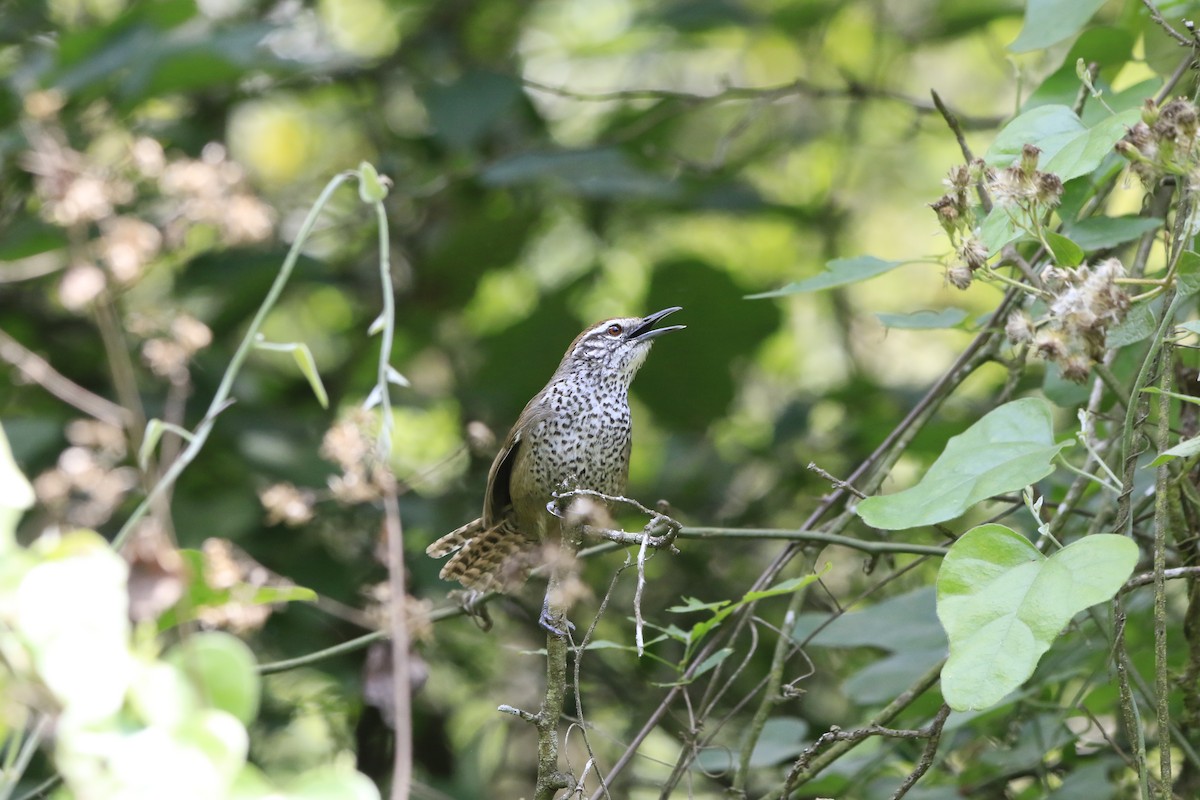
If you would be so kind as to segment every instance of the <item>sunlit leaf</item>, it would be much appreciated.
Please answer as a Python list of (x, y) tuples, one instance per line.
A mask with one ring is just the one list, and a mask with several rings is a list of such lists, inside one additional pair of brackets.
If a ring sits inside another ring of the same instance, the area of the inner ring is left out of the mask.
[(1176, 267), (1176, 286), (1178, 293), (1185, 297), (1200, 292), (1200, 255), (1193, 251), (1185, 251), (1181, 254)]
[(876, 317), (887, 327), (899, 329), (942, 329), (958, 327), (967, 316), (967, 311), (957, 308), (948, 308), (940, 311), (923, 310), (907, 314), (881, 313), (876, 313)]
[(1084, 258), (1084, 251), (1080, 246), (1067, 237), (1052, 231), (1045, 231), (1044, 235), (1046, 242), (1050, 248), (1056, 264), (1060, 266), (1075, 267), (1082, 263)]
[(257, 717), (261, 687), (255, 656), (245, 643), (233, 635), (218, 630), (189, 634), (177, 645), (167, 652), (164, 658), (184, 671), (209, 707), (225, 711), (247, 725)]
[(776, 297), (805, 292), (813, 292), (845, 285), (875, 277), (906, 263), (905, 261), (890, 261), (867, 255), (850, 258), (835, 259), (828, 262), (824, 272), (803, 281), (791, 283), (777, 290), (747, 296), (747, 299), (759, 299)]
[(1056, 174), (1064, 181), (1092, 172), (1111, 151), (1116, 142), (1124, 136), (1129, 126), (1138, 122), (1140, 111), (1135, 108), (1104, 119), (1093, 127), (1087, 127), (1069, 107), (1058, 105), (1048, 105), (1035, 108), (1020, 115), (1002, 129), (985, 155), (985, 161), (996, 166), (1008, 166), (1018, 158), (1026, 144), (1036, 145), (1041, 151), (1038, 169)]
[(1125, 317), (1120, 323), (1109, 330), (1106, 337), (1106, 348), (1114, 349), (1145, 340), (1156, 332), (1158, 325), (1150, 302), (1142, 301), (1131, 305)]
[(869, 526), (895, 530), (942, 522), (959, 516), (976, 503), (1001, 493), (1016, 491), (1041, 479), (1053, 470), (1052, 459), (1067, 443), (1055, 444), (1050, 406), (1039, 398), (1024, 398), (1003, 405), (988, 413), (960, 435), (951, 438), (942, 453), (917, 485), (895, 494), (865, 498), (857, 505), (857, 512)]
[(1176, 458), (1189, 458), (1200, 453), (1200, 436), (1183, 441), (1177, 445), (1164, 451), (1153, 460), (1149, 466), (1156, 467), (1166, 463)]
[(24, 475), (16, 463), (3, 427), (0, 425), (0, 555), (13, 543), (13, 534), (23, 512), (35, 503), (35, 495), (32, 485)]
[(1089, 217), (1071, 225), (1066, 232), (1070, 239), (1085, 251), (1109, 248), (1137, 239), (1145, 233), (1155, 230), (1164, 223), (1159, 218), (1128, 215), (1117, 217), (1107, 217), (1101, 216)]
[(1009, 51), (1019, 53), (1042, 49), (1078, 34), (1106, 0), (1027, 0), (1024, 24), (1018, 38), (1009, 45)]
[(387, 197), (390, 181), (381, 177), (373, 165), (366, 161), (362, 161), (358, 169), (359, 179), (359, 190), (360, 198), (364, 203), (373, 204), (381, 201)]
[(940, 568), (937, 581), (938, 615), (950, 641), (950, 656), (942, 670), (941, 688), (947, 703), (956, 710), (985, 709), (994, 706), (1031, 676), (1039, 660), (1076, 613), (1112, 597), (1130, 576), (1138, 560), (1138, 547), (1130, 538), (1111, 534), (1086, 536), (1047, 558), (1021, 535), (1002, 525), (986, 524), (970, 530), (954, 543)]
[(303, 343), (270, 343), (261, 340), (255, 343), (256, 349), (290, 353), (301, 372), (309, 383), (322, 408), (328, 408), (328, 395), (321, 379), (311, 352), (307, 345)]

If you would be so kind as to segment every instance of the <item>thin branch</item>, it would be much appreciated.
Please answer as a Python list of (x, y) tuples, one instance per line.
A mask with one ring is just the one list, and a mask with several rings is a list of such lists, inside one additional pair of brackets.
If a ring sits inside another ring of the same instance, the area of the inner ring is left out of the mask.
[(1163, 29), (1170, 37), (1183, 46), (1191, 47), (1194, 43), (1192, 39), (1182, 34), (1170, 25), (1163, 17), (1151, 0), (1141, 0), (1149, 11), (1151, 19)]
[[(938, 681), (944, 660), (935, 665), (883, 709), (862, 728), (849, 731), (832, 728), (820, 737), (798, 757), (780, 789), (771, 792), (764, 796), (764, 800), (780, 800), (787, 797), (791, 791), (816, 775), (866, 738), (877, 735), (895, 738), (929, 738), (933, 732), (933, 726), (917, 730), (899, 730), (883, 727)], [(941, 725), (936, 728), (940, 734)]]
[(885, 554), (899, 554), (945, 556), (949, 549), (940, 546), (888, 541), (868, 541), (852, 537), (809, 530), (769, 529), (758, 528), (740, 529), (713, 527), (695, 527), (687, 526), (679, 532), (679, 539), (734, 539), (783, 540), (792, 542), (797, 545), (810, 544), (837, 545), (874, 555)]
[[(1176, 568), (1162, 569), (1161, 574), (1164, 580), (1200, 578), (1200, 566), (1185, 566)], [(1156, 583), (1159, 574), (1156, 570), (1134, 576), (1126, 582), (1121, 591), (1127, 592), (1139, 587)]]
[[(293, 658), (258, 665), (258, 671), (260, 675), (268, 675), (308, 666), (330, 658), (364, 649), (374, 643), (387, 638), (387, 631), (379, 630), (331, 647)], [(445, 614), (445, 616), (456, 616), (465, 613), (460, 609), (455, 609), (456, 613)]]
[(791, 634), (795, 624), (795, 619), (802, 605), (806, 592), (802, 590), (794, 593), (784, 616), (783, 625), (779, 631), (763, 695), (758, 707), (747, 729), (743, 742), (738, 765), (733, 782), (734, 792), (744, 792), (749, 778), (751, 758), (771, 712), (784, 698), (781, 689), (783, 681), (783, 672), (792, 641)]
[(53, 396), (84, 413), (105, 423), (124, 429), (133, 424), (134, 415), (128, 409), (86, 389), (57, 372), (47, 361), (26, 348), (2, 330), (0, 330), (0, 358), (13, 366), (28, 380), (40, 386)]
[[(1169, 485), (1172, 479), (1170, 464), (1163, 464), (1156, 469), (1153, 560), (1154, 592), (1155, 692), (1160, 761), (1160, 782), (1165, 791), (1172, 786), (1170, 699), (1167, 652), (1167, 604), (1165, 583), (1167, 531), (1170, 526), (1170, 496)], [(1157, 441), (1160, 453), (1169, 446), (1171, 407), (1171, 381), (1174, 371), (1173, 346), (1165, 344), (1160, 357)]]
[(932, 766), (940, 740), (942, 730), (951, 710), (947, 704), (943, 703), (932, 722), (926, 729), (928, 740), (926, 746), (916, 767), (905, 779), (892, 796), (891, 800), (899, 800), (905, 796), (912, 787), (928, 770)]
[[(966, 140), (962, 124), (959, 117), (946, 106), (936, 91), (930, 90), (933, 104), (955, 136), (966, 164), (972, 163), (975, 158)], [(987, 191), (981, 180), (976, 185), (976, 190), (983, 208), (985, 212), (990, 212), (992, 208), (992, 203)]]
[[(891, 100), (906, 105), (919, 114), (928, 115), (939, 111), (935, 105), (886, 88), (866, 85), (852, 80), (841, 87), (819, 85), (800, 78), (785, 84), (764, 87), (728, 86), (714, 93), (704, 94), (666, 89), (639, 89), (586, 92), (548, 84), (524, 77), (521, 83), (528, 89), (566, 99), (582, 102), (621, 102), (655, 100), (671, 100), (694, 106), (744, 100), (755, 101), (775, 101), (794, 96), (804, 96), (820, 99), (830, 98), (873, 99)], [(966, 126), (971, 129), (992, 129), (1004, 120), (999, 117), (966, 117)]]
[(396, 496), (394, 480), (386, 480), (387, 490), (383, 493), (384, 521), (387, 544), (390, 609), (389, 619), (391, 638), (395, 747), (391, 800), (407, 800), (412, 782), (412, 737), (410, 644), (408, 627), (404, 559), (403, 531), (398, 500)]
[(234, 382), (257, 339), (258, 334), (267, 316), (278, 300), (298, 260), (302, 250), (326, 202), (341, 184), (353, 176), (352, 172), (344, 172), (329, 181), (308, 213), (274, 281), (228, 365), (204, 417), (193, 432), (194, 438), (169, 466), (153, 488), (130, 515), (113, 540), (113, 548), (119, 548), (137, 523), (160, 497), (166, 496), (176, 481), (203, 448), (219, 414), (230, 403)]
[[(886, 470), (899, 456), (900, 452), (915, 433), (934, 413), (946, 396), (979, 366), (991, 360), (999, 340), (996, 330), (986, 329), (976, 337), (884, 440), (846, 479), (847, 483), (857, 483), (871, 472), (871, 477), (863, 487), (869, 493), (875, 491), (886, 475)], [(632, 760), (641, 744), (657, 726), (681, 690), (679, 684), (669, 690), (628, 744), (625, 750), (609, 771), (605, 786), (612, 783)], [(761, 590), (770, 585), (791, 560), (805, 548), (806, 541), (792, 541), (752, 583), (751, 590)], [(837, 490), (824, 497), (802, 526), (802, 530), (813, 528), (827, 513), (844, 501), (847, 493), (843, 490)], [(725, 643), (721, 637), (712, 637), (680, 679), (684, 684), (693, 678), (695, 668)], [(735, 613), (736, 621), (725, 638), (735, 637), (751, 617), (756, 604), (748, 603)], [(831, 530), (841, 529), (854, 518), (852, 512), (844, 511), (830, 526)], [(997, 317), (1002, 316), (1016, 297), (1015, 291), (1009, 291), (997, 308)], [(591, 794), (591, 800), (599, 800), (601, 791)], [(715, 676), (719, 669), (709, 673)]]

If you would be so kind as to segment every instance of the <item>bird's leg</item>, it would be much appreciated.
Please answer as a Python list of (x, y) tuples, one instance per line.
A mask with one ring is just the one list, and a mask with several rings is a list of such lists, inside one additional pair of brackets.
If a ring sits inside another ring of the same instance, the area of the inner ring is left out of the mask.
[(539, 626), (550, 633), (561, 638), (567, 638), (568, 631), (575, 631), (575, 625), (567, 619), (562, 609), (551, 610), (550, 601), (550, 594), (553, 588), (549, 585), (539, 618)]
[(471, 618), (483, 631), (489, 631), (493, 625), (486, 603), (489, 593), (474, 589), (466, 589), (449, 593), (457, 602), (467, 616)]

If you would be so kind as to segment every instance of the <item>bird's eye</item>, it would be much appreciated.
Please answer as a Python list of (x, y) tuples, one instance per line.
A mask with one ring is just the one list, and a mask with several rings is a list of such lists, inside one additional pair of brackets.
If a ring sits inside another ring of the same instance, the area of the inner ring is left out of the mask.
[(610, 336), (615, 337), (619, 336), (623, 330), (622, 325), (614, 323), (607, 328), (607, 332)]

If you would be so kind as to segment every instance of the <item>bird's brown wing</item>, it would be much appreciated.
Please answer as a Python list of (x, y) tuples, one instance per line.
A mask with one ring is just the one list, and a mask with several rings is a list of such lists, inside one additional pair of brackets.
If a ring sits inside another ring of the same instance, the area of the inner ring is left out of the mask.
[(484, 526), (488, 528), (493, 527), (507, 516), (508, 509), (512, 507), (511, 486), (512, 472), (526, 432), (550, 416), (551, 410), (543, 401), (545, 389), (530, 401), (522, 412), (494, 460), (489, 472), (485, 495), (482, 519)]

